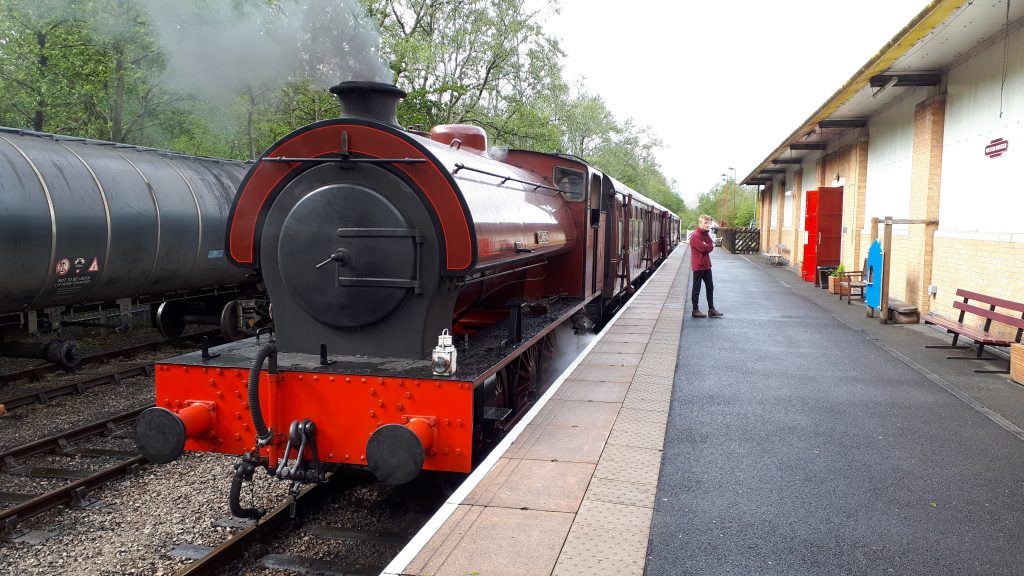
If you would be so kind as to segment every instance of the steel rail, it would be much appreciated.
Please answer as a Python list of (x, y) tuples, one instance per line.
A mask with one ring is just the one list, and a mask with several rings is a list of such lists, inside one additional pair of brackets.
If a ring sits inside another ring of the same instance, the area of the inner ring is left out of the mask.
[(106, 384), (116, 384), (125, 379), (140, 376), (152, 376), (154, 372), (154, 366), (151, 362), (119, 369), (92, 377), (72, 382), (62, 383), (46, 389), (31, 391), (0, 398), (0, 413), (24, 406), (37, 403), (44, 404), (54, 398), (66, 395), (84, 393), (87, 389)]
[(104, 485), (134, 472), (136, 468), (145, 462), (145, 458), (140, 455), (130, 459), (105, 468), (86, 478), (74, 482), (33, 498), (25, 502), (0, 511), (0, 537), (5, 536), (9, 537), (14, 536), (18, 522), (36, 516), (53, 508), (81, 500), (88, 493)]
[[(210, 575), (243, 555), (248, 546), (275, 531), (280, 531), (291, 519), (289, 512), (292, 502), (287, 498), (284, 502), (269, 512), (258, 521), (232, 536), (201, 558), (192, 562), (177, 572), (173, 576), (193, 576)], [(298, 503), (304, 499), (309, 500), (308, 495), (322, 485), (314, 484), (302, 489), (297, 498)]]
[[(82, 359), (80, 365), (102, 363), (118, 357), (127, 356), (137, 353), (157, 349), (162, 346), (204, 337), (210, 337), (219, 334), (220, 330), (210, 330), (181, 336), (176, 338), (153, 341), (105, 352), (90, 354)], [(54, 364), (45, 364), (3, 374), (0, 374), (0, 385), (20, 380), (36, 380), (47, 374), (62, 370), (62, 368)]]
[(39, 454), (62, 449), (65, 444), (101, 434), (111, 429), (111, 427), (126, 424), (135, 420), (140, 413), (152, 405), (147, 405), (130, 410), (78, 428), (18, 446), (0, 453), (0, 470), (16, 465), (15, 461)]

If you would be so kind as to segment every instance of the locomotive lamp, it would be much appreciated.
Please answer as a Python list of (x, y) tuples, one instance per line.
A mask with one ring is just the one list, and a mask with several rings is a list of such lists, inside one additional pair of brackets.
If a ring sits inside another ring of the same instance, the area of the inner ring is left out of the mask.
[(452, 376), (456, 370), (456, 360), (457, 352), (455, 348), (452, 344), (452, 336), (446, 328), (439, 337), (438, 344), (434, 349), (432, 355), (432, 367), (434, 375)]

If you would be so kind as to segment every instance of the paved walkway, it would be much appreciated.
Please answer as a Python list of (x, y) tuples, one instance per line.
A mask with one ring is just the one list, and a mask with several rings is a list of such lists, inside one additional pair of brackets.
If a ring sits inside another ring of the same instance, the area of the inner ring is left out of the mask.
[(675, 251), (564, 378), (557, 381), (538, 407), (512, 432), (386, 570), (383, 574), (521, 576), (578, 575), (639, 576), (643, 574), (673, 383), (688, 273), (688, 256), (683, 249)]
[(756, 256), (747, 258), (716, 250), (713, 256), (717, 307), (727, 315), (721, 319), (685, 319), (646, 566), (646, 575), (919, 574), (991, 575), (1024, 573), (1024, 435), (1024, 392), (1004, 375), (973, 375), (976, 363), (943, 360), (947, 350), (924, 350), (924, 344), (949, 343), (938, 332), (923, 326), (891, 326), (864, 317), (863, 305), (850, 306), (784, 270), (765, 267)]

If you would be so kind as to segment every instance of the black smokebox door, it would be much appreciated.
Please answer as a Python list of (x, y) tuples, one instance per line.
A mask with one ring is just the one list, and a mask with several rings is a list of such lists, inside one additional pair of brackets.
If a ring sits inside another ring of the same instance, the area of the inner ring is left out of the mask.
[(326, 324), (344, 328), (360, 328), (385, 318), (401, 305), (413, 289), (394, 280), (410, 280), (416, 277), (416, 243), (414, 237), (381, 235), (374, 230), (405, 230), (409, 227), (401, 212), (385, 198), (373, 190), (359, 185), (345, 183), (321, 187), (302, 198), (290, 211), (281, 229), (278, 254), (282, 278), (292, 297), (312, 317)]

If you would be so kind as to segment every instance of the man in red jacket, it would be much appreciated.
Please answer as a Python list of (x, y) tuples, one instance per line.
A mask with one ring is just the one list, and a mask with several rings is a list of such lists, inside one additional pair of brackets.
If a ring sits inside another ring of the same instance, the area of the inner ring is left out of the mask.
[[(691, 250), (691, 268), (693, 272), (692, 305), (692, 317), (696, 318), (715, 317), (720, 317), (724, 315), (715, 309), (713, 302), (713, 283), (711, 266), (710, 253), (714, 248), (714, 242), (709, 234), (709, 230), (712, 218), (708, 215), (700, 215), (698, 223), (698, 227), (690, 236), (689, 243)], [(706, 295), (708, 306), (708, 313), (706, 314), (700, 311), (698, 303), (702, 280), (706, 287)]]

